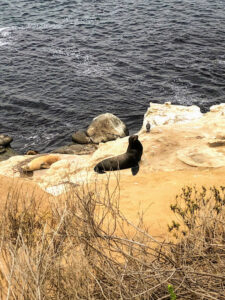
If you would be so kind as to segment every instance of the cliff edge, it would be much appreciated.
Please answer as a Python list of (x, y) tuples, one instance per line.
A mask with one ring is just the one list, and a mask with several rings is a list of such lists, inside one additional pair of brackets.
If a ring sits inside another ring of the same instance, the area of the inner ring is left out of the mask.
[[(55, 196), (62, 194), (72, 187), (81, 185), (87, 182), (101, 184), (110, 181), (110, 186), (114, 186), (119, 177), (120, 185), (120, 207), (127, 217), (135, 222), (139, 210), (143, 211), (146, 224), (151, 227), (155, 235), (159, 236), (167, 230), (167, 225), (173, 216), (168, 206), (185, 185), (209, 186), (214, 185), (224, 185), (225, 163), (225, 103), (211, 107), (210, 112), (202, 114), (197, 106), (188, 107), (171, 105), (170, 103), (160, 104), (151, 103), (149, 108), (145, 115), (142, 128), (138, 133), (139, 139), (143, 146), (144, 150), (140, 165), (140, 169), (137, 175), (133, 177), (130, 169), (104, 174), (96, 174), (92, 168), (100, 161), (108, 157), (125, 153), (128, 142), (128, 137), (126, 137), (105, 143), (101, 143), (98, 149), (92, 155), (59, 155), (59, 160), (52, 164), (49, 169), (37, 170), (28, 175), (21, 172), (20, 166), (32, 158), (25, 156), (16, 156), (0, 163), (0, 174), (10, 178), (23, 177), (26, 182), (32, 182), (39, 185), (45, 192)], [(148, 120), (151, 126), (150, 133), (146, 132), (146, 124)]]

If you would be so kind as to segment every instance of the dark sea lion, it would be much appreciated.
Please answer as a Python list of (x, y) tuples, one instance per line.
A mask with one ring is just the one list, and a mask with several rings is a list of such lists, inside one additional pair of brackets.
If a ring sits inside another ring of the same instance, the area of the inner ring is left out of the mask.
[(105, 171), (109, 171), (120, 170), (130, 168), (132, 169), (132, 175), (136, 175), (139, 169), (139, 164), (138, 164), (141, 159), (141, 158), (143, 151), (143, 147), (141, 143), (138, 139), (138, 135), (134, 135), (129, 137), (129, 144), (126, 153), (113, 157), (106, 159), (100, 162), (95, 166), (94, 171), (100, 173), (105, 173)]

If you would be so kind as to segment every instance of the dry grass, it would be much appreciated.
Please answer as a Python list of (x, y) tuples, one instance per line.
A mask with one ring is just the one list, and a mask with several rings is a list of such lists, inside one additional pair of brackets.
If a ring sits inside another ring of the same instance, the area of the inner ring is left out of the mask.
[[(120, 213), (119, 204), (119, 181), (114, 190), (110, 190), (108, 184), (103, 187), (96, 186), (91, 188), (87, 185), (80, 188), (76, 187), (65, 195), (65, 199), (51, 199), (46, 209), (40, 209), (40, 199), (36, 199), (35, 192), (28, 202), (19, 200), (20, 189), (15, 189), (9, 196), (0, 220), (0, 255), (1, 299), (23, 299), (27, 300), (40, 299), (157, 299), (201, 299), (225, 299), (225, 201), (224, 188), (198, 191), (194, 188), (185, 187), (172, 207), (177, 217), (170, 229), (176, 232), (177, 243), (165, 243), (155, 240), (146, 229), (141, 216), (138, 225), (133, 225)], [(173, 285), (174, 293), (168, 290), (168, 285)]]

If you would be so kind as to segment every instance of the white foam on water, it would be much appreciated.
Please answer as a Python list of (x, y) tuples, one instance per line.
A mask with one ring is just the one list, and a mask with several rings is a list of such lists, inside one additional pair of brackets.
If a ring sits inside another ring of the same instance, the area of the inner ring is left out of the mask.
[(0, 34), (2, 37), (6, 37), (10, 35), (11, 35), (11, 27), (4, 27), (0, 28)]
[(11, 34), (11, 32), (13, 28), (11, 27), (4, 27), (0, 28), (0, 47), (3, 46), (8, 45), (12, 43)]
[(217, 62), (220, 66), (221, 65), (225, 66), (225, 59), (218, 59)]
[(86, 61), (76, 64), (76, 71), (75, 71), (78, 75), (92, 77), (102, 77), (111, 72), (112, 68), (112, 66), (111, 65), (99, 64), (94, 62), (90, 60), (91, 61), (84, 60)]
[(171, 84), (170, 87), (172, 90), (174, 94), (170, 99), (172, 102), (174, 101), (179, 104), (184, 105), (188, 105), (192, 104), (193, 100), (191, 96), (187, 93), (189, 93), (188, 88), (187, 86), (180, 86), (175, 84)]
[(1, 41), (0, 39), (0, 47), (3, 46), (10, 44), (10, 43), (6, 41)]

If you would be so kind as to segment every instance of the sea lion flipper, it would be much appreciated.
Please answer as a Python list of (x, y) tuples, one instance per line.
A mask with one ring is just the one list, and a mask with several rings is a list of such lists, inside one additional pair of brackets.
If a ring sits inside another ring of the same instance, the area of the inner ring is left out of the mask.
[(137, 166), (132, 167), (131, 170), (133, 176), (135, 176), (139, 171), (139, 165), (135, 165)]
[(40, 169), (49, 169), (50, 168), (50, 164), (46, 162), (42, 163), (41, 162)]

